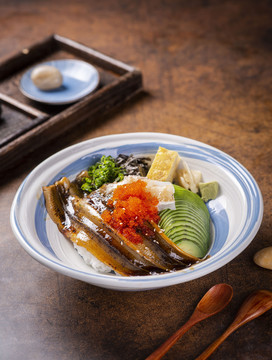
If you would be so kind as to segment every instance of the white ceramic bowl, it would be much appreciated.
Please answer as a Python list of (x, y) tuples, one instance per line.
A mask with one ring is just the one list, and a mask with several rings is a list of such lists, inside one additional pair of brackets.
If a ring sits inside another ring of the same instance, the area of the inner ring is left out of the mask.
[[(35, 259), (44, 265), (65, 275), (102, 287), (118, 290), (145, 290), (164, 287), (193, 280), (212, 272), (228, 263), (245, 249), (253, 239), (261, 224), (263, 212), (263, 203), (261, 194), (258, 186), (249, 172), (234, 159), (217, 149), (191, 139), (159, 133), (130, 133), (101, 137), (86, 141), (67, 148), (50, 157), (34, 169), (20, 186), (14, 199), (11, 210), (11, 223), (14, 233), (22, 247)], [(205, 182), (214, 180), (218, 181), (220, 188), (219, 196), (206, 204), (210, 212), (213, 225), (212, 244), (209, 252), (210, 258), (198, 264), (180, 271), (158, 275), (128, 277), (124, 277), (112, 274), (101, 274), (96, 272), (83, 261), (74, 248), (72, 244), (59, 233), (55, 225), (48, 216), (45, 208), (42, 187), (53, 183), (63, 176), (73, 179), (78, 173), (100, 159), (103, 154), (115, 157), (121, 153), (128, 154), (155, 154), (159, 145), (179, 152), (193, 169), (201, 170)]]

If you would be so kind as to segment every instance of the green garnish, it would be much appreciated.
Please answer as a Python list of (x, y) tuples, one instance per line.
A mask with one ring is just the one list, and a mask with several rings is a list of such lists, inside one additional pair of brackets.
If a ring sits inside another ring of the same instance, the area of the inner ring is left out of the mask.
[(211, 181), (213, 182), (203, 183), (199, 182), (199, 191), (200, 189), (201, 198), (206, 202), (210, 200), (212, 200), (216, 198), (218, 194), (219, 186), (217, 181)]
[(93, 165), (88, 169), (88, 173), (89, 177), (86, 177), (81, 187), (83, 191), (87, 191), (90, 192), (99, 188), (104, 184), (112, 182), (117, 181), (117, 182), (123, 180), (125, 172), (125, 169), (117, 166), (115, 162), (113, 157), (103, 155), (100, 161)]

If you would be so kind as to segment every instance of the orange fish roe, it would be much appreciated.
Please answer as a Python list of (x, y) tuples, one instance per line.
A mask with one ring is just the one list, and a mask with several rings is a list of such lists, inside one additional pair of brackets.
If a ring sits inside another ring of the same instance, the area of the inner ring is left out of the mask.
[(114, 190), (112, 198), (108, 201), (108, 205), (111, 210), (105, 210), (102, 214), (102, 218), (115, 229), (133, 243), (142, 243), (141, 233), (149, 236), (149, 228), (143, 224), (147, 220), (151, 221), (152, 220), (156, 223), (158, 223), (160, 219), (158, 213), (157, 206), (159, 202), (157, 198), (153, 196), (150, 192), (146, 191), (146, 181), (138, 180), (135, 182), (123, 185), (120, 185)]

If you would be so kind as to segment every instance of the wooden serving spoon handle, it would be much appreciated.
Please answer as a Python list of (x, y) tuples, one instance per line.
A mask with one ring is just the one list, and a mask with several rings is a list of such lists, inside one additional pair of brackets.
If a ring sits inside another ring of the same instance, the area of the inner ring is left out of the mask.
[(232, 298), (233, 290), (231, 286), (227, 284), (217, 284), (211, 288), (206, 293), (199, 302), (193, 313), (187, 322), (179, 329), (176, 332), (148, 357), (144, 360), (158, 360), (162, 358), (166, 353), (182, 336), (186, 332), (193, 326), (199, 322), (210, 317), (211, 316), (216, 314), (225, 308)]
[(267, 290), (259, 290), (252, 293), (244, 302), (240, 308), (234, 320), (229, 326), (223, 334), (216, 340), (199, 356), (194, 360), (204, 360), (208, 358), (219, 346), (229, 335), (243, 325), (252, 320), (258, 317), (264, 313), (272, 308), (272, 292)]
[(220, 345), (235, 329), (231, 329), (229, 328), (205, 350), (204, 351), (201, 355), (200, 355), (194, 360), (204, 360), (208, 358)]
[[(195, 312), (187, 322), (180, 328), (170, 337), (157, 349), (149, 356), (144, 360), (157, 360), (161, 359), (162, 356), (166, 354), (166, 353), (191, 327), (205, 318), (203, 315)], [(195, 316), (198, 315), (200, 316)]]

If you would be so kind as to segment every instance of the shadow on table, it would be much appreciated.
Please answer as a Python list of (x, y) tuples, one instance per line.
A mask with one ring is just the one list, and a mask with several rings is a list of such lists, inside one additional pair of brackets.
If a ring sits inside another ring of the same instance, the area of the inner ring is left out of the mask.
[[(129, 292), (124, 292), (109, 290), (97, 287), (54, 273), (50, 273), (50, 277), (46, 276), (40, 284), (44, 299), (46, 310), (41, 313), (41, 319), (35, 321), (36, 330), (43, 333), (42, 343), (44, 347), (51, 350), (53, 355), (63, 359), (68, 359), (67, 355), (75, 359), (102, 359), (113, 360), (122, 359), (131, 360), (144, 359), (182, 324), (188, 319), (199, 299), (199, 293), (204, 293), (212, 284), (208, 278), (167, 288), (149, 291)], [(189, 335), (185, 335), (182, 341), (183, 359), (190, 359), (191, 354), (198, 355), (206, 346), (205, 339), (200, 334), (196, 335), (197, 326)], [(218, 317), (214, 316), (213, 320), (206, 324), (206, 331), (211, 332)], [(222, 310), (219, 320), (223, 319), (222, 328), (226, 322), (227, 312)], [(194, 336), (197, 340), (197, 344), (190, 340), (186, 336)], [(48, 306), (48, 299), (53, 302), (52, 306)], [(56, 288), (50, 289), (50, 283)], [(48, 349), (46, 354), (50, 356)], [(217, 331), (220, 333), (220, 326)]]

